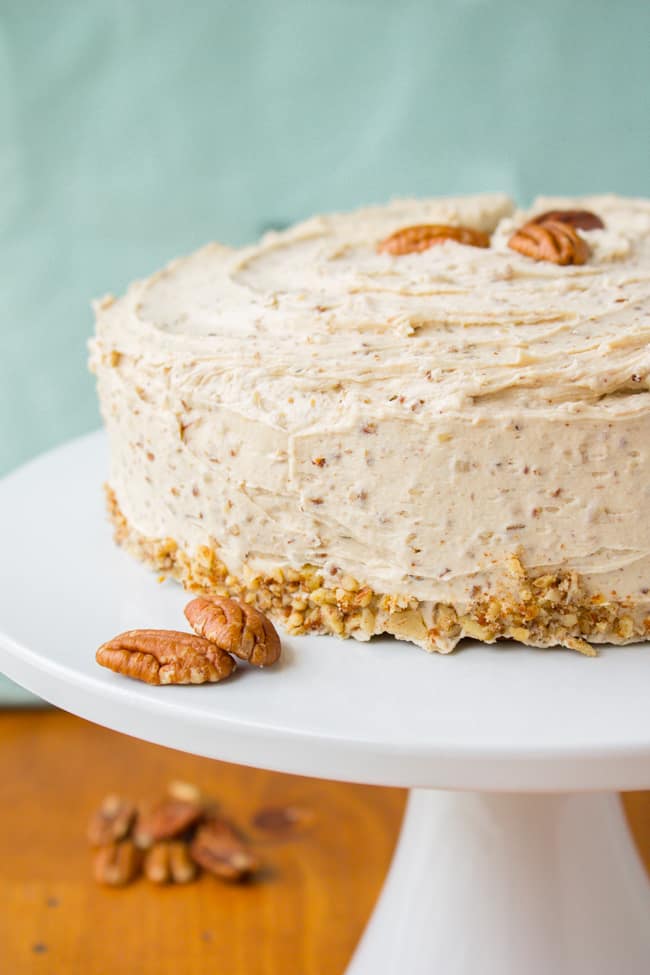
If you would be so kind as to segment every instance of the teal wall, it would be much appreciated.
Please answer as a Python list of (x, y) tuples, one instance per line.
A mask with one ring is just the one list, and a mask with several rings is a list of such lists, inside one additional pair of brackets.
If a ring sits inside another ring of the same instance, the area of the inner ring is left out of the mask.
[(415, 0), (253, 0), (174, 3), (89, 0), (0, 0), (0, 474), (48, 446), (98, 425), (92, 381), (85, 369), (85, 340), (91, 329), (89, 298), (109, 290), (120, 291), (132, 277), (147, 274), (164, 260), (213, 238), (242, 244), (268, 225), (302, 218), (315, 210), (350, 207), (400, 194), (431, 194), (505, 188), (524, 202), (537, 192), (617, 191), (650, 195), (650, 3), (577, 0), (443, 0), (426, 3)]

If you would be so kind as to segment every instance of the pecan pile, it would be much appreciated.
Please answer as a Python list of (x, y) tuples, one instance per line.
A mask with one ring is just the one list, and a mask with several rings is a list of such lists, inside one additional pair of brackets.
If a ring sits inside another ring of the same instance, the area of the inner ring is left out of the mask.
[(138, 807), (129, 801), (113, 795), (107, 797), (90, 819), (87, 831), (87, 839), (93, 849), (93, 876), (98, 883), (111, 886), (125, 886), (143, 874), (153, 884), (183, 884), (194, 881), (201, 869), (225, 881), (237, 882), (249, 879), (259, 871), (259, 859), (235, 826), (218, 812), (216, 804), (202, 795), (196, 787), (183, 783), (172, 783), (165, 798), (154, 804), (144, 804)]
[(143, 629), (124, 632), (100, 646), (96, 653), (96, 659), (99, 664), (117, 673), (154, 685), (216, 683), (230, 676), (236, 668), (235, 656), (260, 668), (272, 665), (279, 659), (281, 651), (280, 639), (273, 625), (265, 615), (248, 605), (225, 597), (194, 598), (185, 608), (186, 617), (195, 633), (170, 630)]

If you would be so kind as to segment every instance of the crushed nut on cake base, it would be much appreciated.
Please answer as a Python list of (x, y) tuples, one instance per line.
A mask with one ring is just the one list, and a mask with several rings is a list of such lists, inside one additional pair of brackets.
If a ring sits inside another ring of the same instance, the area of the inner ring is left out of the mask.
[(317, 566), (305, 565), (298, 569), (280, 566), (267, 576), (245, 572), (246, 578), (234, 577), (211, 546), (201, 546), (192, 556), (170, 538), (156, 539), (145, 537), (133, 529), (122, 512), (112, 488), (106, 486), (107, 504), (116, 542), (159, 573), (177, 579), (188, 591), (236, 598), (261, 610), (292, 634), (326, 634), (365, 641), (376, 635), (387, 633), (432, 652), (449, 652), (465, 637), (490, 644), (504, 638), (538, 648), (561, 646), (595, 657), (594, 643), (624, 644), (650, 638), (650, 616), (625, 601), (609, 601), (603, 596), (589, 592), (577, 572), (562, 570), (531, 576), (516, 553), (505, 564), (502, 581), (487, 593), (475, 587), (464, 607), (422, 600), (407, 595), (379, 593), (350, 576), (343, 576), (338, 587), (327, 587), (324, 575)]

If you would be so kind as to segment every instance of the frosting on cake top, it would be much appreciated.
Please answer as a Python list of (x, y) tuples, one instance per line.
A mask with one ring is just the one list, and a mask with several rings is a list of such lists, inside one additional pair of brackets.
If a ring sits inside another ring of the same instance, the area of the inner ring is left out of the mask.
[[(175, 380), (192, 393), (193, 401), (225, 401), (288, 430), (358, 409), (360, 402), (387, 416), (491, 409), (515, 399), (521, 408), (543, 409), (551, 404), (579, 410), (636, 408), (619, 394), (647, 392), (650, 382), (650, 202), (613, 196), (538, 199), (529, 213), (516, 212), (507, 196), (496, 194), (428, 201), (402, 200), (386, 206), (314, 218), (283, 232), (267, 234), (256, 246), (235, 250), (213, 244), (176, 261), (146, 281), (136, 282), (119, 302), (104, 302), (98, 318), (110, 320), (113, 340), (142, 363), (169, 361)], [(581, 232), (592, 252), (586, 265), (562, 267), (521, 256), (507, 247), (511, 233), (533, 214), (558, 207), (590, 209), (602, 218), (606, 228)], [(422, 252), (397, 256), (377, 252), (377, 242), (399, 227), (430, 222), (466, 225), (493, 234), (487, 250), (448, 241)]]

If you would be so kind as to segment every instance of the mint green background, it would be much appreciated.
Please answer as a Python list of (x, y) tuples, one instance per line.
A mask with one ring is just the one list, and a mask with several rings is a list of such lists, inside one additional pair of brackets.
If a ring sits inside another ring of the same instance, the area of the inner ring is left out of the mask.
[(0, 474), (46, 448), (99, 424), (92, 381), (85, 368), (85, 343), (92, 327), (89, 298), (107, 291), (120, 292), (131, 278), (145, 275), (169, 258), (215, 237), (239, 245), (269, 226), (302, 218), (314, 211), (350, 207), (400, 194), (431, 194), (505, 189), (525, 203), (536, 193), (608, 191), (650, 196), (650, 2), (484, 0), (320, 0), (174, 2), (0, 0)]

